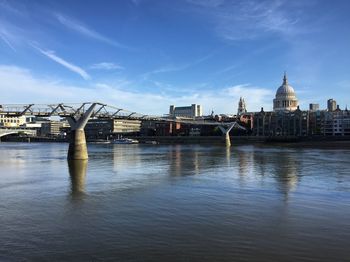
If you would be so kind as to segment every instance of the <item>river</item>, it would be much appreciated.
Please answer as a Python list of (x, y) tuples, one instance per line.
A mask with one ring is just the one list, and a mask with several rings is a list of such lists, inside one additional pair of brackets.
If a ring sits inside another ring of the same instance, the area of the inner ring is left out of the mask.
[(249, 145), (237, 146), (227, 149), (223, 146), (179, 145), (89, 145), (89, 161), (68, 164), (66, 158), (68, 145), (63, 143), (0, 143), (0, 261), (350, 261), (350, 150), (300, 149)]

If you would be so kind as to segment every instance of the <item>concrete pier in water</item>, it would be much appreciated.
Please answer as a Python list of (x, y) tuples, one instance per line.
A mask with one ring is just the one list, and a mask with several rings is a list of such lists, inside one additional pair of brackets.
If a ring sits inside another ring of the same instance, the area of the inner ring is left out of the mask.
[(71, 139), (69, 143), (68, 156), (67, 155), (68, 160), (84, 160), (88, 159), (87, 145), (84, 130), (79, 129), (77, 130), (72, 130), (71, 133)]
[(84, 160), (88, 159), (87, 145), (86, 142), (85, 133), (84, 129), (86, 124), (91, 116), (96, 105), (96, 103), (93, 103), (86, 112), (80, 115), (76, 116), (72, 116), (67, 118), (71, 128), (71, 139), (69, 144), (68, 157), (67, 155), (68, 160)]

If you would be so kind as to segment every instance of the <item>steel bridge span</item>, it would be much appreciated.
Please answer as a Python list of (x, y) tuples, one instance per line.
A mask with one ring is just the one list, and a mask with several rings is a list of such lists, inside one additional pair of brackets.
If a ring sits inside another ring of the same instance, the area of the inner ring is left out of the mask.
[(225, 137), (226, 146), (231, 146), (229, 134), (232, 129), (235, 128), (246, 129), (235, 122), (220, 122), (209, 120), (196, 120), (180, 119), (142, 114), (117, 107), (98, 102), (85, 102), (83, 103), (68, 103), (46, 104), (4, 104), (0, 105), (0, 113), (4, 114), (8, 117), (30, 116), (47, 117), (57, 117), (66, 118), (71, 128), (71, 140), (69, 144), (68, 155), (68, 160), (84, 160), (88, 159), (87, 147), (86, 142), (84, 128), (90, 118), (112, 118), (136, 120), (149, 120), (169, 122), (197, 125), (210, 125), (219, 127)]

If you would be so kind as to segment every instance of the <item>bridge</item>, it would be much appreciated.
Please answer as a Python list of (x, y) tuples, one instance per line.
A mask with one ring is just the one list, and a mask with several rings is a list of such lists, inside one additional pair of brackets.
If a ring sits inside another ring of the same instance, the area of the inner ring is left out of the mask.
[(233, 128), (246, 129), (236, 122), (218, 122), (216, 121), (203, 119), (199, 120), (181, 119), (148, 115), (142, 114), (117, 107), (98, 102), (85, 102), (83, 103), (69, 103), (47, 104), (4, 104), (0, 105), (0, 113), (9, 117), (29, 116), (46, 117), (57, 117), (66, 118), (71, 128), (71, 140), (69, 144), (68, 155), (68, 160), (79, 160), (88, 159), (87, 147), (84, 129), (87, 123), (90, 118), (103, 118), (145, 120), (161, 121), (197, 125), (209, 125), (218, 126), (225, 136), (225, 140), (226, 146), (231, 146), (229, 134)]
[(37, 134), (36, 130), (25, 129), (15, 128), (0, 128), (0, 138), (4, 136), (10, 135), (13, 134), (18, 134), (22, 133), (28, 135), (35, 136)]

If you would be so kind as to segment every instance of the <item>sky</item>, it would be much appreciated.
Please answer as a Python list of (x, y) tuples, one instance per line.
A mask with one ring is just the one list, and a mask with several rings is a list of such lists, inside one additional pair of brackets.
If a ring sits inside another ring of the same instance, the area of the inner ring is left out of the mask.
[(0, 0), (0, 104), (49, 103), (98, 101), (138, 113), (160, 115), (168, 113), (169, 105), (182, 106), (193, 104), (202, 104), (204, 114), (236, 113), (240, 96), (245, 99), (248, 111), (272, 110), (272, 101), (286, 71), (290, 85), (294, 87), (301, 109), (307, 109), (309, 103), (319, 103), (321, 109), (326, 108), (326, 100), (333, 97), (343, 109), (350, 104), (350, 1), (344, 0), (268, 0), (157, 0), (106, 0), (100, 1)]

